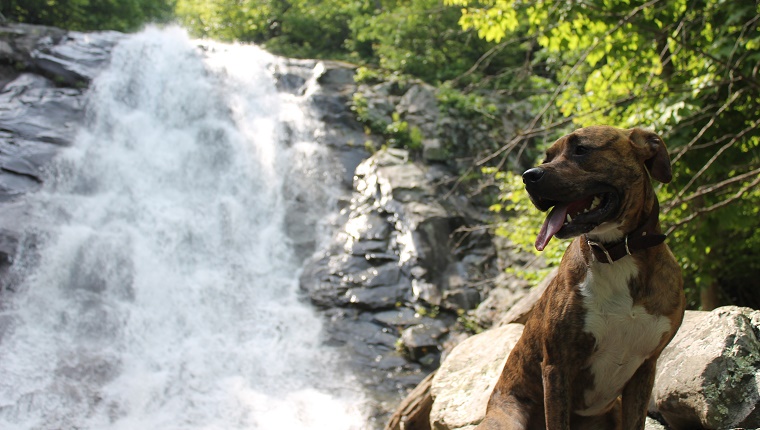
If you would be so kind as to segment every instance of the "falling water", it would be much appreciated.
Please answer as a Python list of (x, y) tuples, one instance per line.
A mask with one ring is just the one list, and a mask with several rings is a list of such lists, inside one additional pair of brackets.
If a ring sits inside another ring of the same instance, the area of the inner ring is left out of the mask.
[[(0, 429), (340, 429), (363, 428), (362, 394), (350, 377), (339, 371), (340, 357), (320, 344), (320, 320), (297, 296), (298, 259), (284, 219), (295, 198), (303, 206), (326, 210), (330, 182), (313, 162), (324, 157), (308, 139), (309, 131), (283, 127), (283, 117), (308, 116), (293, 110), (297, 104), (276, 93), (268, 66), (274, 59), (252, 46), (209, 45), (198, 50), (182, 31), (150, 29), (127, 38), (114, 49), (110, 67), (93, 82), (88, 101), (88, 120), (76, 140), (55, 162), (44, 190), (29, 197), (30, 227), (14, 269), (21, 280), (0, 311), (10, 325), (0, 342)], [(303, 213), (305, 224), (326, 214)]]

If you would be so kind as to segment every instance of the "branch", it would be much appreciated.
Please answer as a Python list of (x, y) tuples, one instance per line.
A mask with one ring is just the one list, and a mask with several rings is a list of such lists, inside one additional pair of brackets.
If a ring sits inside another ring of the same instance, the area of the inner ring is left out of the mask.
[(698, 209), (687, 217), (680, 220), (674, 224), (666, 231), (666, 235), (670, 235), (675, 229), (701, 215), (707, 213), (714, 211), (731, 203), (741, 198), (742, 195), (748, 190), (760, 184), (760, 176), (757, 176), (754, 181), (749, 183), (732, 196), (722, 201), (705, 208)]
[(511, 38), (509, 41), (505, 41), (494, 46), (476, 60), (476, 61), (468, 70), (464, 72), (460, 75), (450, 80), (451, 85), (456, 86), (459, 81), (463, 78), (475, 72), (479, 68), (481, 64), (487, 60), (496, 53), (505, 47), (514, 41)]
[(663, 211), (663, 213), (666, 213), (673, 208), (677, 201), (680, 201), (684, 194), (705, 171), (715, 162), (718, 157), (747, 133), (758, 128), (758, 121), (754, 121), (751, 125), (735, 135), (733, 137), (729, 142), (721, 147), (702, 167), (679, 192), (677, 196), (673, 199)]
[(760, 168), (758, 168), (723, 181), (710, 185), (701, 186), (695, 192), (681, 200), (674, 203), (673, 206), (682, 203), (690, 201), (694, 199), (717, 191), (736, 182), (739, 182), (756, 175), (760, 175)]
[[(634, 9), (621, 19), (618, 22), (613, 28), (611, 28), (593, 44), (586, 48), (562, 82), (557, 87), (549, 99), (537, 115), (536, 114), (525, 129), (529, 130), (533, 130), (536, 125), (554, 103), (561, 92), (566, 86), (571, 78), (585, 61), (592, 51), (598, 47), (606, 38), (621, 28), (635, 16), (643, 10), (661, 1), (662, 0), (650, 0)], [(502, 165), (508, 154), (519, 142), (523, 140), (523, 135), (517, 135), (508, 143), (488, 156), (476, 162), (477, 166), (484, 164), (503, 153), (506, 152), (500, 165)]]
[(718, 116), (730, 106), (739, 96), (743, 92), (743, 88), (733, 94), (712, 116), (708, 123), (704, 125), (700, 131), (688, 144), (683, 146), (675, 157), (672, 159), (671, 164), (675, 164), (705, 133), (715, 122)]

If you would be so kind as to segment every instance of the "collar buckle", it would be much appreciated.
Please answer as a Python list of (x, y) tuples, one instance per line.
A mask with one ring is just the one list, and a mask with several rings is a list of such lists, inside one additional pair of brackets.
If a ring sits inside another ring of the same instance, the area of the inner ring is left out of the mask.
[[(614, 261), (613, 259), (605, 247), (600, 243), (587, 239), (587, 242), (589, 246), (594, 248), (600, 250), (607, 259), (607, 261), (602, 261), (611, 265)], [(627, 241), (627, 235), (626, 238), (626, 250), (630, 256), (630, 251), (628, 250)], [(594, 253), (594, 254), (598, 259), (598, 254)]]

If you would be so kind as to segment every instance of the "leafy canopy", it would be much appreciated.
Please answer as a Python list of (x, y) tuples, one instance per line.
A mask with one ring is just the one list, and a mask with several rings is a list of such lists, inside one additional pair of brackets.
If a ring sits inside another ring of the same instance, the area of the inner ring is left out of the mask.
[(532, 66), (555, 82), (556, 90), (539, 97), (540, 112), (524, 135), (527, 139), (534, 129), (548, 130), (546, 143), (569, 129), (557, 117), (567, 118), (575, 126), (607, 124), (623, 127), (644, 126), (658, 131), (670, 148), (674, 172), (673, 183), (658, 188), (663, 214), (663, 223), (670, 236), (670, 244), (684, 269), (694, 305), (698, 289), (720, 285), (728, 296), (742, 295), (760, 276), (760, 148), (760, 117), (760, 79), (757, 74), (760, 62), (760, 5), (756, 2), (727, 2), (719, 0), (588, 0), (584, 1), (446, 0), (448, 4), (462, 6), (461, 26), (477, 29), (479, 36), (493, 41), (514, 37), (517, 30), (534, 34), (538, 48)]
[(165, 22), (173, 16), (174, 5), (173, 0), (3, 0), (0, 4), (0, 17), (10, 20), (24, 23), (54, 26), (72, 30), (84, 31), (93, 30), (106, 30), (129, 31), (137, 30), (147, 22)]

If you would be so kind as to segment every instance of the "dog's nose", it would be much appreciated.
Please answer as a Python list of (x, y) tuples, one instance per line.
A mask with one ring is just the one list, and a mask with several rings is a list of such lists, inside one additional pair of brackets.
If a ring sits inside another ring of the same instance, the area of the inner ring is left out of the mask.
[(522, 177), (525, 184), (531, 183), (535, 183), (541, 180), (545, 172), (543, 169), (536, 167), (528, 170), (523, 173)]

